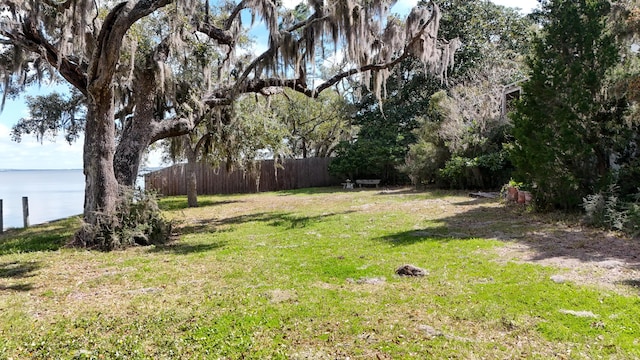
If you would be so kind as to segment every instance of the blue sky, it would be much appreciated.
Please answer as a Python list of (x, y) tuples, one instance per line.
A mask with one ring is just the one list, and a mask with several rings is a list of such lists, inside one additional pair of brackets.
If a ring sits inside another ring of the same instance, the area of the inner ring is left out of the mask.
[[(46, 140), (41, 143), (32, 136), (23, 136), (20, 143), (13, 142), (10, 137), (11, 127), (21, 118), (26, 117), (28, 113), (24, 98), (13, 100), (7, 100), (0, 116), (0, 169), (82, 169), (82, 139), (70, 146), (61, 136), (53, 142)], [(44, 85), (38, 89), (32, 89), (28, 95), (47, 94), (55, 90), (60, 91), (60, 87), (54, 88)]]
[[(0, 169), (82, 169), (82, 153), (83, 143), (82, 138), (71, 146), (60, 137), (53, 142), (46, 140), (41, 144), (34, 137), (24, 136), (21, 143), (12, 142), (10, 136), (11, 127), (20, 119), (28, 115), (24, 99), (8, 100), (3, 110), (0, 114)], [(492, 0), (493, 2), (501, 5), (523, 9), (523, 12), (528, 13), (537, 6), (537, 0)], [(392, 10), (396, 13), (406, 13), (419, 1), (415, 0), (399, 0)], [(44, 84), (41, 88), (30, 91), (29, 95), (45, 94), (54, 90)], [(152, 154), (147, 165), (155, 167), (161, 166), (159, 154)], [(288, 6), (295, 6), (300, 0), (284, 0), (283, 3)]]

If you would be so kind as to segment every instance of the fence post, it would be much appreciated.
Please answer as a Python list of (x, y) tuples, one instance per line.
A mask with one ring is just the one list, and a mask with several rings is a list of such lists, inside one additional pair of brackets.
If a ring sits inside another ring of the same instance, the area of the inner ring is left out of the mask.
[(0, 234), (4, 233), (3, 232), (3, 201), (4, 200), (0, 199)]
[(29, 214), (28, 197), (22, 197), (23, 214), (23, 218), (24, 228), (28, 228), (29, 226)]

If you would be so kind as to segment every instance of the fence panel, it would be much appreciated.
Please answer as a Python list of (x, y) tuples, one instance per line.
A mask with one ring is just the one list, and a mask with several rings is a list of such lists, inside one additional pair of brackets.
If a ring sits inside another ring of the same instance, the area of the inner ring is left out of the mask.
[[(339, 185), (341, 180), (331, 176), (327, 170), (332, 158), (309, 158), (307, 159), (286, 159), (274, 166), (274, 160), (263, 160), (258, 163), (256, 171), (252, 172), (239, 169), (228, 171), (224, 162), (219, 168), (214, 168), (208, 164), (202, 163), (195, 164), (198, 187), (198, 194), (218, 194), (249, 193), (285, 190), (314, 187), (321, 187)], [(167, 196), (186, 195), (187, 187), (188, 164), (177, 164), (170, 167), (157, 171), (145, 174), (145, 188)]]

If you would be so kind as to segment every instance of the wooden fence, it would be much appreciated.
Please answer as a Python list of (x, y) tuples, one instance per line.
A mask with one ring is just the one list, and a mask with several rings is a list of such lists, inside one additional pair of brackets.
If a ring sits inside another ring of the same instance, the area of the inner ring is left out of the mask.
[[(339, 185), (341, 180), (329, 175), (328, 166), (331, 160), (330, 158), (309, 158), (307, 159), (287, 159), (279, 163), (278, 168), (274, 167), (274, 160), (265, 160), (258, 163), (258, 168), (254, 173), (237, 170), (227, 172), (224, 163), (218, 169), (204, 163), (195, 164), (197, 180), (198, 194), (218, 194), (249, 193), (285, 190), (314, 187), (321, 187)], [(145, 189), (154, 190), (166, 196), (187, 195), (187, 164), (178, 164), (165, 169), (145, 174)]]

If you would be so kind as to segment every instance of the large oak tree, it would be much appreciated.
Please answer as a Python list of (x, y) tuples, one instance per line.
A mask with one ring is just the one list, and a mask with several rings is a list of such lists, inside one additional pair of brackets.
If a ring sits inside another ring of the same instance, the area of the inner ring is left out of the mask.
[[(172, 76), (173, 62), (198, 53), (199, 47), (216, 46), (226, 55), (217, 62), (203, 61), (202, 71), (213, 75), (190, 94), (206, 107), (223, 107), (231, 105), (241, 94), (251, 92), (268, 92), (271, 87), (287, 87), (311, 97), (333, 86), (345, 78), (357, 74), (363, 82), (371, 84), (378, 94), (392, 67), (411, 54), (421, 59), (430, 71), (441, 75), (452, 60), (452, 46), (438, 38), (439, 9), (433, 2), (414, 8), (404, 23), (387, 15), (394, 1), (308, 0), (309, 14), (302, 18), (286, 10), (275, 0), (218, 1), (214, 6), (200, 0), (131, 0), (127, 1), (89, 0), (2, 0), (0, 16), (0, 68), (4, 94), (15, 95), (33, 80), (40, 80), (42, 74), (62, 78), (86, 97), (86, 113), (84, 155), (84, 171), (86, 178), (84, 218), (89, 225), (98, 226), (115, 214), (120, 194), (120, 185), (131, 185), (135, 177), (144, 149), (151, 143), (160, 139), (186, 133), (196, 125), (191, 117), (175, 111), (177, 82)], [(319, 42), (331, 43), (348, 58), (352, 65), (350, 69), (336, 74), (319, 84), (312, 82)], [(268, 32), (268, 48), (263, 53), (238, 61), (240, 38), (244, 36), (243, 13), (263, 22)], [(152, 28), (154, 35), (141, 38), (135, 34), (142, 25)], [(96, 240), (86, 233), (77, 244), (91, 247), (96, 245)], [(122, 120), (121, 134), (117, 137), (115, 119)]]

